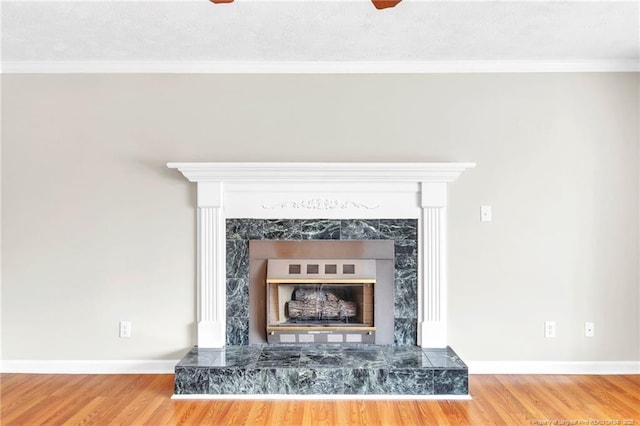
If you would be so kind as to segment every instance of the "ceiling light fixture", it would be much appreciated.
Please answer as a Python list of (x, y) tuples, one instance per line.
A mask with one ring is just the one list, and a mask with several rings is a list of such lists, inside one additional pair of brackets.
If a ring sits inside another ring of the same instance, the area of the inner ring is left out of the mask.
[[(378, 10), (395, 7), (396, 5), (402, 1), (403, 0), (370, 0), (373, 4)], [(210, 0), (212, 3), (219, 4), (231, 3), (235, 0)]]

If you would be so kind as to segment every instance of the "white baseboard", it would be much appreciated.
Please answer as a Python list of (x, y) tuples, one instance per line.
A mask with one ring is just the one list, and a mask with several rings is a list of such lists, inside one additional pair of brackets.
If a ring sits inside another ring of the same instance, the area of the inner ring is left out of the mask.
[[(172, 374), (179, 360), (1, 360), (0, 365), (0, 372), (7, 373), (59, 374)], [(555, 362), (551, 361), (468, 361), (469, 373), (474, 374), (593, 374), (597, 375), (612, 374), (640, 374), (640, 361)]]
[(172, 374), (176, 365), (180, 360), (2, 360), (0, 363), (0, 372), (7, 373), (57, 374)]
[(617, 374), (640, 374), (640, 361), (588, 361), (584, 362), (580, 361), (529, 361), (465, 361), (469, 369), (469, 374), (571, 374), (594, 375)]

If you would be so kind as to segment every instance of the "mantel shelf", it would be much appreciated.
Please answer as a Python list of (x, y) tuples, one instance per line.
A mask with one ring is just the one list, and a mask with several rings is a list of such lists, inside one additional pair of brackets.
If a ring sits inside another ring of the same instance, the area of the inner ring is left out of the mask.
[(237, 182), (258, 181), (337, 182), (453, 182), (464, 170), (475, 167), (475, 163), (468, 162), (446, 163), (442, 162), (432, 163), (256, 163), (222, 163), (200, 162), (183, 163), (171, 162), (166, 167), (178, 169), (191, 182)]

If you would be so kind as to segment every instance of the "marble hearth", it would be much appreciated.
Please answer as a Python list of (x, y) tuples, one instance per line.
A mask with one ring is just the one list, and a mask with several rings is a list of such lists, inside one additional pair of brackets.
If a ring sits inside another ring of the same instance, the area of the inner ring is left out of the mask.
[(371, 345), (348, 346), (330, 345), (300, 346), (278, 345), (251, 345), (247, 346), (228, 346), (222, 349), (202, 349), (194, 348), (176, 365), (175, 384), (175, 398), (213, 397), (220, 398), (228, 397), (233, 398), (252, 396), (259, 398), (271, 397), (304, 398), (359, 397), (402, 397), (414, 399), (428, 398), (468, 399), (468, 368), (451, 348), (424, 349), (414, 346), (393, 346)]

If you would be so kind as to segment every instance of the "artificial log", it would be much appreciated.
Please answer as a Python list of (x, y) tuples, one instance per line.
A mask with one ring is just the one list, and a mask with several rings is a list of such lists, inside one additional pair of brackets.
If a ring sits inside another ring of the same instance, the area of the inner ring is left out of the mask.
[(294, 292), (292, 300), (296, 301), (307, 302), (334, 301), (340, 300), (334, 293), (330, 291), (320, 290), (316, 288), (297, 288)]
[(288, 302), (288, 313), (290, 318), (295, 319), (329, 319), (348, 318), (356, 316), (356, 312), (357, 308), (356, 303), (342, 300), (334, 301), (299, 301), (293, 300)]

